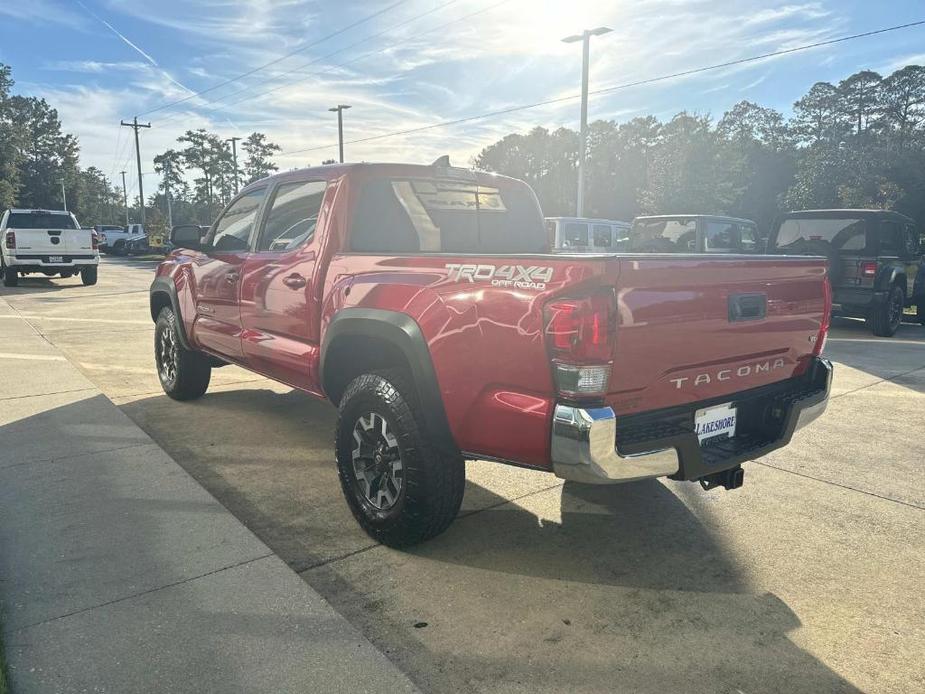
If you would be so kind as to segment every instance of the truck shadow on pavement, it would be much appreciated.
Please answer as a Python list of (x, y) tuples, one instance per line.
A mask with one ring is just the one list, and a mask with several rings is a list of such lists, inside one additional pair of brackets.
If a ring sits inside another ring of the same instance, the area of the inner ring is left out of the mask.
[[(266, 389), (212, 391), (196, 403), (176, 403), (163, 396), (130, 402), (121, 408), (233, 513), (427, 691), (639, 691), (845, 692), (858, 690), (787, 637), (801, 622), (778, 596), (750, 587), (746, 570), (722, 539), (697, 516), (694, 487), (688, 501), (683, 485), (653, 481), (613, 487), (562, 486), (550, 475), (510, 484), (483, 479), (484, 468), (469, 466), (464, 510), (447, 533), (414, 550), (399, 552), (374, 544), (359, 529), (344, 503), (333, 460), (334, 408), (297, 392), (281, 393)], [(430, 627), (414, 629), (419, 619)]]

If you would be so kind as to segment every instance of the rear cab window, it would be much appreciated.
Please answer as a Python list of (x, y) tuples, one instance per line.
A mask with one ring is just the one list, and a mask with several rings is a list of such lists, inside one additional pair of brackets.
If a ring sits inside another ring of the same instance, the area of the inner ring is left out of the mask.
[[(867, 254), (869, 246), (867, 239), (867, 224), (864, 219), (848, 217), (827, 218), (823, 217), (786, 218), (780, 225), (773, 240), (773, 249), (794, 254), (811, 254), (819, 252), (826, 255), (826, 249), (830, 248), (840, 254), (851, 255)], [(876, 252), (872, 249), (871, 256)]]
[(75, 229), (79, 228), (73, 215), (64, 213), (36, 212), (10, 212), (6, 227), (10, 229)]
[(350, 249), (355, 252), (391, 254), (408, 253), (506, 254), (547, 252), (549, 244), (545, 223), (533, 192), (525, 185), (507, 181), (495, 185), (470, 179), (443, 177), (410, 176), (406, 177), (370, 177), (362, 183), (353, 211), (350, 229)]
[(697, 223), (695, 219), (636, 219), (630, 231), (627, 250), (631, 252), (674, 253), (696, 252)]

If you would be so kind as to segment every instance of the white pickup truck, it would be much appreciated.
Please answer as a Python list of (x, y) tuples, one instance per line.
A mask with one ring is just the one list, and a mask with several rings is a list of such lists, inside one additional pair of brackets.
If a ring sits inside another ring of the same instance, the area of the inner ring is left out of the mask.
[(16, 286), (21, 275), (36, 273), (52, 276), (70, 277), (79, 273), (84, 286), (96, 284), (99, 264), (98, 235), (94, 230), (81, 228), (73, 214), (65, 211), (25, 209), (9, 209), (0, 218), (0, 270), (4, 286), (11, 287)]

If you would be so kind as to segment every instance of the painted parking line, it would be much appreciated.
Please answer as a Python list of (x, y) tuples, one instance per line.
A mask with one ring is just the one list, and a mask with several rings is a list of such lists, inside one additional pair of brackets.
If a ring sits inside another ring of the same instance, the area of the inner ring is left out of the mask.
[(0, 352), (0, 359), (17, 359), (37, 361), (66, 361), (65, 357), (54, 355), (41, 355), (18, 353), (12, 353)]
[(17, 315), (0, 315), (0, 319), (7, 318), (20, 318), (28, 320), (34, 320), (43, 321), (48, 320), (72, 322), (93, 323), (118, 324), (121, 325), (129, 324), (136, 325), (143, 325), (147, 326), (153, 323), (149, 320), (129, 320), (109, 319), (91, 318), (61, 317), (49, 316), (34, 314), (19, 314)]

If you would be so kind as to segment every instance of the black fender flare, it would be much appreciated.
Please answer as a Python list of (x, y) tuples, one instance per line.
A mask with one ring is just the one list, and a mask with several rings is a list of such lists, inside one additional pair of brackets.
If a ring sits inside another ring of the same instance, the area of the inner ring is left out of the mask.
[(173, 281), (167, 277), (156, 277), (151, 284), (149, 291), (149, 307), (152, 320), (156, 323), (159, 311), (155, 309), (160, 302), (157, 297), (167, 296), (177, 320), (177, 331), (180, 342), (184, 349), (192, 350), (186, 333), (179, 306), (176, 287)]
[(345, 308), (336, 314), (327, 328), (321, 346), (319, 370), (322, 386), (327, 394), (330, 375), (326, 371), (326, 360), (331, 346), (338, 339), (346, 336), (385, 340), (398, 349), (404, 356), (410, 368), (413, 382), (426, 426), (434, 444), (445, 454), (460, 455), (449, 425), (440, 389), (427, 343), (417, 322), (405, 313), (382, 309), (362, 308)]

